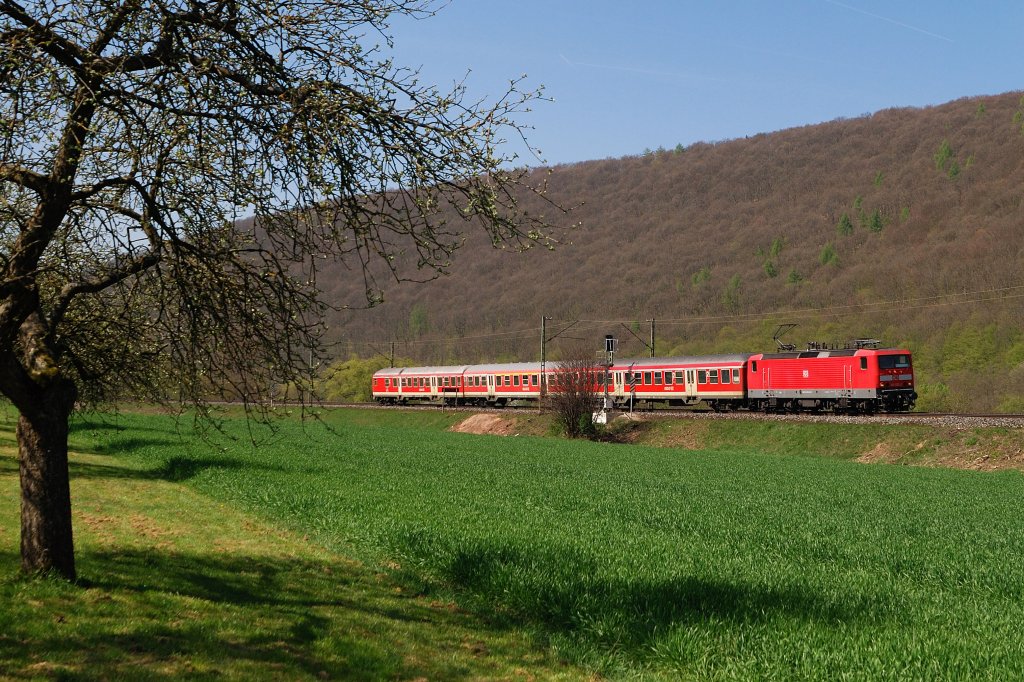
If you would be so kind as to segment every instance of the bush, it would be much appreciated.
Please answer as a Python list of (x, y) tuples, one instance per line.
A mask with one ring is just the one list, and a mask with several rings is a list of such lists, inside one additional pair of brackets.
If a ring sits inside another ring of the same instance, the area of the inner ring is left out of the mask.
[[(335, 362), (328, 367), (319, 389), (320, 397), (329, 402), (369, 402), (372, 398), (371, 384), (373, 374), (378, 370), (389, 366), (389, 360), (379, 356), (363, 359), (353, 355), (349, 359)], [(400, 365), (412, 365), (407, 360)]]
[(849, 215), (844, 212), (841, 216), (837, 228), (837, 233), (842, 236), (848, 236), (853, 233), (854, 227)]
[(876, 209), (871, 216), (868, 227), (873, 233), (880, 233), (884, 228), (885, 223), (880, 211)]
[(565, 360), (558, 363), (552, 380), (548, 388), (548, 405), (555, 413), (557, 421), (569, 438), (593, 437), (597, 432), (593, 421), (593, 414), (599, 403), (599, 378), (602, 370), (594, 360), (594, 354), (587, 348), (580, 346), (572, 351)]
[(831, 242), (825, 245), (819, 255), (819, 260), (822, 265), (838, 264), (838, 255), (835, 248)]

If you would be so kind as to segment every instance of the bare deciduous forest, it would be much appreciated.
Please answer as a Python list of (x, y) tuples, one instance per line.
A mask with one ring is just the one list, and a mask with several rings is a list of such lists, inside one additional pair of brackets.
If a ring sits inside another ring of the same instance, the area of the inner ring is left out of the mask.
[[(653, 317), (659, 354), (752, 351), (773, 348), (772, 332), (779, 323), (800, 323), (788, 339), (797, 343), (871, 337), (911, 348), (916, 358), (922, 409), (1024, 411), (1024, 297), (1024, 137), (1021, 130), (1022, 97), (1020, 93), (958, 100), (926, 109), (892, 109), (865, 116), (723, 142), (673, 146), (624, 158), (589, 161), (534, 171), (537, 183), (547, 176), (550, 199), (573, 210), (568, 221), (535, 197), (524, 197), (524, 206), (533, 213), (550, 213), (552, 220), (581, 223), (556, 250), (512, 254), (473, 237), (455, 255), (449, 276), (424, 284), (386, 287), (382, 306), (339, 313), (331, 322), (339, 358), (387, 353), (395, 341), (397, 355), (421, 363), (539, 359), (541, 315), (552, 317), (549, 334), (578, 319), (580, 323), (550, 344), (551, 358), (577, 339), (593, 340), (595, 351), (606, 332), (622, 338), (622, 355), (647, 355), (647, 349), (622, 326), (646, 340)], [(364, 282), (346, 270), (322, 274), (337, 304), (361, 302)]]

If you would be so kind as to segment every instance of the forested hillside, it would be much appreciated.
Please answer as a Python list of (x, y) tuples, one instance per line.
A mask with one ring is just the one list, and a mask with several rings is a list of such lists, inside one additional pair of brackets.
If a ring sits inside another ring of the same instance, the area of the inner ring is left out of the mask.
[[(778, 323), (800, 323), (786, 339), (798, 343), (871, 336), (909, 347), (916, 353), (922, 407), (933, 409), (996, 409), (1024, 411), (1024, 147), (1021, 92), (967, 99), (927, 109), (892, 109), (866, 116), (723, 142), (671, 147), (620, 159), (595, 160), (535, 171), (536, 181), (546, 178), (552, 200), (574, 208), (567, 219), (534, 198), (528, 208), (564, 223), (580, 223), (554, 251), (502, 252), (472, 235), (453, 259), (451, 275), (429, 283), (388, 286), (382, 306), (338, 314), (330, 323), (339, 358), (391, 353), (422, 363), (538, 359), (542, 316), (550, 316), (549, 337), (578, 319), (577, 324), (550, 343), (552, 357), (580, 339), (597, 347), (606, 332), (620, 337), (624, 355), (645, 355), (648, 351), (629, 331), (646, 340), (654, 318), (658, 354), (768, 350)], [(337, 302), (359, 301), (366, 286), (352, 270), (328, 273)]]

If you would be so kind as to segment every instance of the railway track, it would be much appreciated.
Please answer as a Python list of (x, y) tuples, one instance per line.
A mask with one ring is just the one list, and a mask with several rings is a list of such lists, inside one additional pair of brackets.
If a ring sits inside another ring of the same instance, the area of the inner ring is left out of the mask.
[[(927, 424), (960, 428), (980, 428), (987, 427), (1024, 428), (1024, 414), (964, 413), (932, 413), (920, 412), (898, 413), (885, 413), (870, 415), (848, 415), (825, 413), (787, 413), (783, 414), (741, 411), (727, 412), (693, 409), (633, 409), (632, 414), (639, 418), (722, 419), (738, 419), (824, 423)], [(399, 406), (395, 405), (384, 406), (374, 403), (325, 403), (321, 407), (421, 411), (435, 411), (477, 413), (510, 414), (535, 412), (540, 409), (535, 405), (511, 406), (502, 408), (429, 404)], [(616, 416), (630, 413), (617, 410), (612, 413)]]

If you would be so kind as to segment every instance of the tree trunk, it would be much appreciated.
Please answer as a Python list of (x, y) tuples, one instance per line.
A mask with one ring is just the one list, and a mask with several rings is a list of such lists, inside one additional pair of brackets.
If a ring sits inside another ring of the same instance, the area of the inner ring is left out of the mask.
[(76, 579), (73, 544), (68, 459), (68, 425), (76, 394), (74, 385), (65, 381), (58, 381), (44, 390), (34, 409), (22, 409), (16, 432), (19, 446), (21, 492), (21, 544), (22, 570), (31, 573), (57, 573), (69, 580)]

